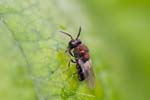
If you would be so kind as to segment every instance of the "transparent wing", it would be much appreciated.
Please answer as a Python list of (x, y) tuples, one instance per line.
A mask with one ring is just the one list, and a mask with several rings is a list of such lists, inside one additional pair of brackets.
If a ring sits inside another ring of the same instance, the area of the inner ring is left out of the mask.
[(88, 61), (84, 62), (80, 59), (79, 58), (78, 62), (82, 69), (87, 82), (88, 87), (91, 89), (95, 87), (95, 77), (92, 67), (91, 60), (89, 59)]

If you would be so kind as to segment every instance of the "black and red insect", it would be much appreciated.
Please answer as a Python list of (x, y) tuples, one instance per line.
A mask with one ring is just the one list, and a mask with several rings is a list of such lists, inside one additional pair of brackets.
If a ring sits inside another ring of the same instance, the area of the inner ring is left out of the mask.
[(83, 44), (79, 38), (81, 32), (81, 28), (80, 26), (79, 31), (77, 37), (75, 39), (68, 33), (61, 31), (60, 32), (70, 37), (71, 39), (69, 43), (68, 42), (68, 46), (66, 52), (68, 52), (73, 58), (74, 56), (74, 61), (72, 58), (69, 62), (68, 66), (70, 66), (70, 62), (75, 63), (76, 65), (77, 72), (76, 70), (76, 72), (78, 75), (79, 82), (80, 81), (86, 80), (89, 87), (90, 88), (94, 88), (95, 86), (95, 78), (94, 73), (92, 67), (91, 61), (89, 53), (89, 50), (87, 46)]

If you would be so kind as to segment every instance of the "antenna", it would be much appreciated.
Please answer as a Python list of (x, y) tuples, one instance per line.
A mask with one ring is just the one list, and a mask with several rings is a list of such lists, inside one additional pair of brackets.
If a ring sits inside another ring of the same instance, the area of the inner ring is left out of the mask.
[(71, 38), (72, 41), (73, 39), (73, 37), (68, 33), (61, 31), (60, 32), (64, 34), (65, 34)]
[(76, 41), (79, 37), (81, 32), (81, 25), (79, 28), (78, 36), (77, 34)]

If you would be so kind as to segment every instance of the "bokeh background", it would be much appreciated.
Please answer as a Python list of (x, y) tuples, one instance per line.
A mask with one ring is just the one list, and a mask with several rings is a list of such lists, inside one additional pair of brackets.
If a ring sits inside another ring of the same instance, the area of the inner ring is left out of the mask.
[[(144, 0), (78, 0), (0, 0), (0, 100), (149, 100), (150, 98), (150, 25), (150, 7), (148, 1)], [(70, 69), (63, 74), (63, 70), (67, 68), (67, 63), (70, 58), (71, 57), (64, 52), (68, 44), (69, 39), (58, 31), (63, 30), (69, 32), (75, 37), (78, 31), (80, 25), (82, 28), (81, 39), (89, 48), (95, 74), (96, 84), (96, 88), (92, 90), (88, 89), (85, 82), (79, 82), (76, 76), (70, 77), (75, 70), (75, 65), (72, 64)]]

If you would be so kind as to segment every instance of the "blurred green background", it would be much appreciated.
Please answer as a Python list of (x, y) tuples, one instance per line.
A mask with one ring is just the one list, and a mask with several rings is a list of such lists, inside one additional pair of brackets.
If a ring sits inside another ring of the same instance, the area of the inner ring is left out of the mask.
[[(85, 0), (13, 0), (0, 0), (0, 100), (150, 100), (150, 26), (150, 7), (148, 1), (144, 0)], [(82, 26), (81, 40), (89, 47), (94, 70), (96, 78), (96, 88), (92, 90), (88, 89), (85, 82), (79, 82), (76, 76), (71, 78), (72, 73), (76, 70), (74, 64), (67, 72), (63, 73), (63, 70), (67, 68), (67, 64), (70, 57), (64, 52), (68, 44), (69, 38), (59, 33), (60, 29), (71, 33), (74, 37), (77, 34), (79, 26)]]

